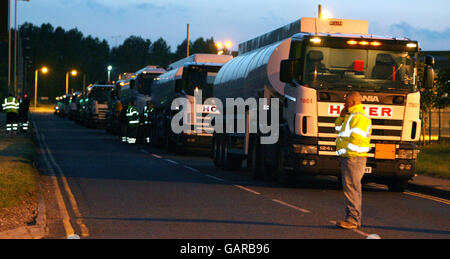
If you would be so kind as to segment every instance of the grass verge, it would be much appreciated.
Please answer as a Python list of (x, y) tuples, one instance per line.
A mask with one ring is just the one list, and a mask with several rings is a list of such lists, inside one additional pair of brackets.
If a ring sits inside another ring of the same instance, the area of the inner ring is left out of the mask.
[(5, 122), (5, 114), (0, 114), (0, 125), (3, 129), (0, 129), (0, 209), (4, 208), (8, 208), (20, 205), (25, 199), (29, 199), (34, 197), (37, 191), (37, 171), (33, 165), (33, 163), (35, 156), (35, 151), (33, 141), (29, 135), (19, 135), (12, 138), (7, 135), (4, 128)]
[(421, 148), (421, 151), (418, 156), (417, 167), (417, 173), (419, 174), (432, 176), (446, 179), (450, 179), (450, 144), (446, 143), (447, 144), (435, 144)]

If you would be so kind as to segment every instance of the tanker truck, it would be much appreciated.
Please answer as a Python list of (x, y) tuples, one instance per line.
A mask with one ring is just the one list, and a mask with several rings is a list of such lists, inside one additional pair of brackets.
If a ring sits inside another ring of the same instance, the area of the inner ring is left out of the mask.
[[(152, 98), (152, 91), (157, 78), (166, 72), (166, 70), (157, 66), (149, 65), (134, 73), (133, 77), (127, 80), (128, 82), (121, 87), (118, 93), (121, 104), (123, 108), (122, 115), (118, 117), (124, 117), (127, 107), (131, 102), (136, 101), (136, 107), (139, 113), (140, 118), (137, 133), (137, 140), (139, 143), (150, 142), (149, 133), (148, 116), (149, 108)], [(122, 129), (127, 128), (128, 120), (118, 118)]]
[[(291, 183), (301, 175), (327, 175), (340, 177), (339, 158), (337, 154), (335, 141), (337, 134), (334, 123), (344, 106), (345, 95), (352, 90), (361, 92), (364, 109), (372, 121), (371, 149), (369, 153), (363, 181), (386, 184), (390, 191), (403, 191), (415, 173), (418, 150), (416, 143), (420, 136), (421, 121), (419, 117), (420, 105), (420, 88), (432, 87), (434, 74), (432, 57), (427, 57), (425, 73), (419, 78), (418, 55), (420, 50), (417, 42), (408, 38), (375, 36), (368, 33), (368, 21), (340, 19), (302, 18), (290, 24), (240, 44), (238, 56), (223, 66), (216, 78), (214, 85), (214, 97), (222, 101), (224, 118), (228, 116), (226, 100), (240, 98), (248, 100), (262, 98), (266, 104), (257, 108), (271, 111), (273, 99), (277, 100), (278, 111), (271, 112), (271, 116), (278, 115), (279, 121), (276, 143), (261, 145), (261, 139), (268, 136), (259, 131), (251, 132), (250, 127), (255, 120), (251, 109), (245, 109), (243, 114), (245, 130), (240, 133), (230, 132), (213, 134), (212, 156), (216, 166), (233, 169), (241, 166), (243, 160), (247, 160), (247, 166), (256, 178), (275, 179), (282, 183)], [(258, 129), (262, 126), (257, 115), (256, 122)]]
[[(213, 96), (212, 90), (214, 81), (219, 69), (233, 57), (229, 55), (203, 54), (194, 54), (190, 56), (173, 63), (168, 66), (169, 72), (161, 75), (156, 81), (153, 87), (152, 94), (152, 104), (150, 116), (151, 128), (151, 138), (154, 144), (158, 146), (165, 146), (170, 150), (175, 150), (179, 153), (183, 153), (187, 149), (198, 149), (202, 150), (210, 148), (211, 144), (212, 133), (207, 128), (203, 128), (200, 121), (213, 112), (213, 108), (209, 105), (196, 104), (194, 94), (201, 92), (202, 100)], [(184, 109), (180, 112), (185, 112), (184, 116), (190, 119), (184, 123), (190, 130), (180, 133), (176, 133), (172, 131), (171, 124), (174, 115), (180, 111), (172, 109), (172, 102), (178, 98), (184, 98), (188, 102), (189, 109)], [(196, 110), (201, 112), (188, 112)]]

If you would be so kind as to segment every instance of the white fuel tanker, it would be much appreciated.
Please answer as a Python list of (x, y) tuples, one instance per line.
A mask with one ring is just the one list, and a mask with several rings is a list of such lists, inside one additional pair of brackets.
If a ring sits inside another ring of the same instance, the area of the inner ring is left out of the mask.
[[(150, 116), (151, 120), (151, 138), (153, 143), (161, 145), (165, 145), (170, 149), (182, 152), (187, 149), (209, 149), (211, 145), (212, 133), (207, 131), (200, 125), (202, 121), (211, 111), (205, 110), (203, 105), (194, 101), (195, 92), (201, 91), (202, 99), (213, 97), (213, 84), (216, 76), (221, 67), (234, 57), (227, 55), (205, 54), (194, 54), (169, 65), (169, 72), (160, 75), (153, 85), (152, 94), (152, 107)], [(178, 111), (171, 108), (172, 102), (177, 98), (185, 98), (188, 102), (190, 107), (181, 111), (187, 113), (183, 116), (190, 119), (185, 122), (185, 126), (189, 127), (189, 132), (183, 132), (176, 135), (171, 128), (171, 123), (174, 116)], [(195, 110), (204, 112), (197, 113), (189, 112)]]
[[(279, 130), (278, 143), (271, 145), (261, 145), (260, 140), (265, 134), (250, 134), (247, 122), (245, 133), (214, 133), (212, 156), (216, 165), (231, 168), (239, 167), (245, 158), (255, 177), (269, 178), (274, 177), (284, 183), (290, 182), (293, 177), (303, 174), (340, 176), (339, 158), (336, 153), (336, 133), (334, 123), (343, 107), (346, 93), (357, 90), (361, 93), (365, 110), (372, 120), (371, 150), (368, 154), (367, 168), (364, 180), (387, 184), (391, 191), (404, 191), (407, 181), (415, 175), (416, 160), (418, 151), (415, 142), (419, 140), (421, 122), (419, 118), (420, 104), (419, 87), (432, 87), (433, 57), (426, 57), (427, 69), (423, 78), (419, 78), (417, 64), (419, 49), (418, 42), (405, 38), (376, 36), (368, 34), (368, 22), (359, 20), (302, 18), (290, 24), (239, 45), (239, 55), (222, 67), (214, 84), (214, 96), (226, 104), (226, 98), (263, 98), (279, 100)], [(246, 121), (250, 121), (248, 109), (245, 114)]]

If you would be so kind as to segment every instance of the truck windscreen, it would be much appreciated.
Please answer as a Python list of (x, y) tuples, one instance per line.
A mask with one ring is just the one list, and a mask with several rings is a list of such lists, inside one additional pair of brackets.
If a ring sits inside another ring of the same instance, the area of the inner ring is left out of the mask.
[(208, 98), (213, 96), (213, 85), (218, 72), (220, 69), (220, 67), (202, 66), (196, 66), (194, 67), (185, 68), (183, 79), (185, 79), (185, 85), (184, 90), (186, 94), (190, 95), (194, 95), (196, 90), (202, 90), (202, 98)]
[(357, 49), (344, 49), (324, 47), (307, 47), (305, 54), (304, 73), (303, 82), (311, 87), (323, 89), (342, 88), (346, 88), (370, 90), (414, 90), (416, 82), (416, 72), (414, 59), (406, 52), (379, 50)]
[(90, 91), (89, 96), (89, 98), (97, 101), (101, 103), (106, 102), (108, 101), (111, 95), (111, 91), (114, 89), (111, 87), (97, 87), (99, 88), (94, 88)]
[(137, 89), (139, 93), (149, 95), (151, 94), (151, 90), (154, 79), (155, 78), (159, 75), (157, 74), (142, 74), (136, 79)]

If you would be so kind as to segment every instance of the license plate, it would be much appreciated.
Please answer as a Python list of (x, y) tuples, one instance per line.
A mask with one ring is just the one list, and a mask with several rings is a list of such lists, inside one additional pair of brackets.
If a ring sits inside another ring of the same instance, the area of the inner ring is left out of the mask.
[(367, 174), (371, 174), (372, 172), (372, 167), (365, 167), (364, 173)]

